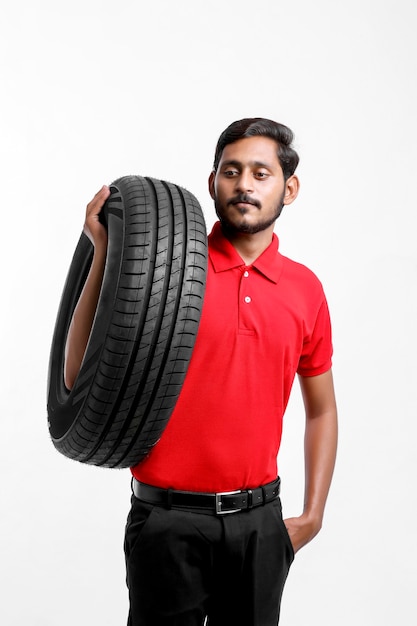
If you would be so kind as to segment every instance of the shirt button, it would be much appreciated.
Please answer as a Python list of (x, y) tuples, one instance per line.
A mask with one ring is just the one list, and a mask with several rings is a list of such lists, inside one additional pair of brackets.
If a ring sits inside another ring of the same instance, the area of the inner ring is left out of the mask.
[(245, 271), (243, 275), (245, 276), (243, 277), (248, 277), (249, 276), (249, 272), (247, 271)]
[(247, 296), (244, 298), (244, 300), (246, 303), (250, 303), (251, 301), (251, 297)]

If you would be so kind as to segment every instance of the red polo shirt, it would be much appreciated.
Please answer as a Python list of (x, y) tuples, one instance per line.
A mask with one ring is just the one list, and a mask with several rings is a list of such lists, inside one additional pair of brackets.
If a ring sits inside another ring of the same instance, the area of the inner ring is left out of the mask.
[(271, 244), (251, 266), (246, 266), (235, 249), (223, 235), (218, 221), (208, 238), (209, 259), (204, 304), (194, 350), (178, 401), (160, 440), (151, 451), (148, 457), (132, 469), (133, 475), (140, 481), (159, 487), (210, 492), (256, 487), (274, 480), (277, 475), (277, 456), (281, 440), (283, 416), (296, 372), (304, 377), (318, 375), (330, 369), (332, 352), (330, 320), (325, 296), (320, 281), (309, 269), (281, 255), (278, 250), (278, 239), (275, 233)]

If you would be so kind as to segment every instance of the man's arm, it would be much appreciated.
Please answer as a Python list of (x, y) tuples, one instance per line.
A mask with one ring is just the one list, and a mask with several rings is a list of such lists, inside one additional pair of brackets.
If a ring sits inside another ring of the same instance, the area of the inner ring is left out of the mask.
[(73, 314), (68, 333), (65, 350), (64, 381), (67, 388), (71, 389), (79, 372), (89, 338), (101, 288), (107, 251), (107, 232), (105, 228), (99, 221), (99, 213), (110, 194), (110, 189), (104, 185), (87, 206), (84, 231), (94, 245), (94, 254), (92, 264), (81, 294)]
[(321, 530), (325, 506), (332, 478), (336, 458), (337, 440), (337, 412), (332, 374), (330, 370), (322, 375), (310, 377), (299, 377), (306, 414), (305, 445), (305, 492), (304, 509), (301, 517), (287, 518), (285, 521), (295, 552), (306, 544)]

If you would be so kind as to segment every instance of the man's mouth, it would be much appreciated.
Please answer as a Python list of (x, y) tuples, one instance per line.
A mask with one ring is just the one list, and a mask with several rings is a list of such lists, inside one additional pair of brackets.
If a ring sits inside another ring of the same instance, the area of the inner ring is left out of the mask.
[(230, 204), (237, 206), (244, 206), (251, 205), (260, 208), (260, 203), (256, 200), (252, 198), (245, 194), (241, 194), (241, 195), (235, 197), (230, 200), (229, 203)]

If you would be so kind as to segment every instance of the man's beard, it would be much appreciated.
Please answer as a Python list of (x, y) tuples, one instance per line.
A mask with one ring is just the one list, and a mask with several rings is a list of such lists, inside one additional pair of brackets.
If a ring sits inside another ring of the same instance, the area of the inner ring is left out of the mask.
[[(224, 230), (231, 234), (235, 234), (239, 233), (244, 234), (255, 234), (269, 228), (279, 217), (284, 206), (284, 201), (285, 191), (284, 191), (272, 215), (268, 218), (259, 221), (255, 224), (247, 223), (244, 218), (247, 211), (244, 209), (240, 211), (242, 218), (241, 222), (237, 222), (238, 217), (233, 221), (223, 214), (221, 206), (215, 196), (214, 201), (215, 209)], [(261, 208), (260, 203), (251, 201), (245, 194), (241, 194), (228, 202), (235, 205), (239, 202), (249, 202), (259, 208)]]

